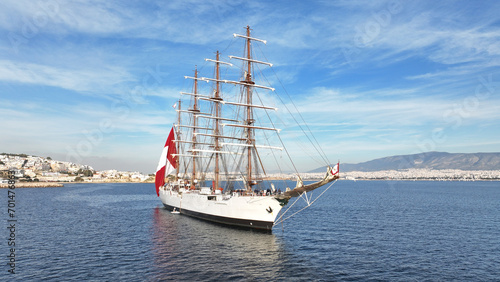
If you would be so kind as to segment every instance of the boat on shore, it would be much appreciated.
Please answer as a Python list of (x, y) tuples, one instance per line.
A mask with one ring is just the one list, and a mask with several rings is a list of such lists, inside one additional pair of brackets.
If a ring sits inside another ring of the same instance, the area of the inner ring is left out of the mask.
[[(256, 84), (254, 72), (260, 71), (260, 66), (272, 67), (271, 63), (254, 59), (252, 49), (254, 44), (266, 43), (266, 41), (251, 36), (251, 29), (247, 26), (245, 35), (234, 34), (235, 38), (243, 41), (244, 53), (243, 57), (229, 56), (231, 60), (241, 63), (240, 74), (233, 80), (221, 77), (221, 67), (233, 67), (233, 64), (221, 59), (221, 54), (217, 51), (214, 59), (204, 59), (213, 66), (213, 77), (201, 77), (196, 68), (193, 76), (184, 76), (193, 82), (192, 91), (180, 93), (187, 98), (188, 109), (181, 108), (187, 101), (181, 99), (173, 106), (177, 113), (177, 121), (171, 129), (163, 149), (157, 169), (155, 183), (157, 194), (166, 208), (171, 211), (177, 211), (182, 214), (218, 223), (246, 228), (270, 231), (282, 209), (292, 197), (300, 197), (311, 191), (333, 182), (339, 178), (338, 164), (332, 167), (328, 161), (324, 179), (310, 184), (304, 184), (297, 171), (297, 183), (295, 188), (277, 189), (275, 184), (267, 176), (262, 150), (272, 156), (277, 151), (291, 159), (289, 154), (279, 136), (280, 129), (275, 128), (271, 113), (278, 109), (264, 103), (264, 92), (275, 91), (271, 86)], [(199, 91), (199, 82), (206, 82), (210, 87), (209, 91), (203, 92)], [(269, 139), (279, 140), (279, 145), (270, 144)], [(236, 94), (223, 92), (223, 88), (231, 90), (235, 90)], [(276, 162), (279, 167), (281, 157), (277, 157)]]

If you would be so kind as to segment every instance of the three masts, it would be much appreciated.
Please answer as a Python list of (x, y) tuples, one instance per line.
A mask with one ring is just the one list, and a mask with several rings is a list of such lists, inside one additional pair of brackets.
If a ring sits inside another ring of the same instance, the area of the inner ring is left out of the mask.
[[(181, 143), (190, 143), (189, 155), (178, 153), (177, 157), (190, 157), (191, 175), (191, 186), (198, 182), (197, 170), (202, 170), (202, 166), (196, 163), (201, 163), (198, 158), (213, 158), (213, 185), (216, 190), (221, 186), (221, 163), (223, 154), (236, 155), (244, 155), (246, 163), (245, 173), (240, 176), (243, 180), (247, 192), (252, 192), (252, 187), (262, 179), (254, 172), (261, 170), (265, 172), (256, 148), (281, 149), (281, 148), (256, 144), (255, 130), (266, 130), (279, 131), (276, 128), (257, 126), (254, 117), (254, 108), (269, 110), (278, 110), (275, 108), (257, 104), (253, 104), (253, 88), (275, 90), (271, 87), (256, 85), (252, 76), (252, 64), (262, 64), (272, 66), (272, 64), (252, 59), (252, 41), (266, 42), (250, 36), (250, 28), (246, 27), (246, 35), (233, 34), (237, 37), (245, 38), (245, 57), (228, 56), (232, 59), (244, 61), (244, 73), (241, 81), (225, 80), (220, 79), (220, 64), (232, 66), (232, 64), (220, 60), (220, 54), (217, 50), (215, 60), (209, 59), (205, 60), (215, 64), (215, 78), (198, 77), (198, 70), (196, 69), (193, 77), (188, 76), (184, 77), (193, 80), (193, 93), (180, 92), (181, 94), (192, 96), (192, 107), (186, 111), (178, 109), (177, 136), (183, 136), (181, 128), (191, 129), (191, 140), (187, 142), (181, 139), (176, 139), (177, 151), (181, 153)], [(224, 100), (221, 96), (221, 84), (241, 85), (242, 88), (240, 102)], [(228, 118), (222, 117), (221, 110), (222, 106), (243, 107), (243, 113), (236, 118)], [(198, 81), (214, 82), (213, 96), (198, 94)], [(242, 129), (240, 136), (236, 135), (231, 136), (223, 135), (221, 129), (226, 126)], [(202, 112), (199, 107), (199, 100), (206, 101), (213, 104), (211, 113)], [(187, 125), (181, 124), (181, 113), (188, 113), (190, 116), (189, 120), (191, 124)], [(211, 128), (200, 126), (199, 119), (212, 119)], [(210, 143), (200, 141), (201, 137), (209, 137)], [(244, 147), (243, 152), (234, 151), (234, 147)], [(179, 164), (177, 170), (177, 176), (182, 175)], [(209, 149), (200, 149), (208, 145)], [(212, 131), (210, 134), (205, 131)]]

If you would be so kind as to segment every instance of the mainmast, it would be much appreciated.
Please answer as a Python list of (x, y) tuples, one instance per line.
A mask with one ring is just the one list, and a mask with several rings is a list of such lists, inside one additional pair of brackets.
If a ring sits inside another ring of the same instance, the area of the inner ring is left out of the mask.
[(205, 118), (210, 118), (214, 119), (214, 123), (213, 134), (201, 134), (204, 135), (214, 137), (213, 142), (214, 151), (207, 150), (206, 152), (214, 153), (215, 157), (214, 182), (214, 189), (218, 189), (220, 186), (220, 157), (222, 153), (233, 153), (229, 152), (222, 151), (222, 145), (220, 141), (224, 138), (232, 138), (230, 137), (221, 135), (221, 121), (238, 121), (221, 117), (221, 104), (225, 103), (221, 95), (220, 87), (220, 83), (228, 83), (228, 80), (220, 80), (220, 64), (232, 66), (232, 64), (222, 61), (220, 61), (220, 54), (217, 50), (215, 60), (211, 59), (205, 59), (206, 61), (215, 62), (215, 78), (203, 78), (203, 80), (208, 81), (215, 81), (215, 87), (213, 96), (209, 97), (200, 97), (200, 99), (209, 101), (214, 103), (215, 111), (214, 116), (202, 116)]
[[(220, 129), (219, 131), (220, 106), (221, 107), (220, 103), (215, 102), (215, 127), (214, 136), (215, 134), (214, 143), (214, 150), (218, 151), (222, 150), (219, 144)], [(216, 53), (216, 87), (215, 92), (214, 99), (218, 101), (221, 100), (220, 93), (220, 75), (219, 64), (220, 66), (219, 59), (219, 50)], [(215, 154), (215, 160), (214, 183), (215, 187), (213, 187), (214, 190), (220, 188), (219, 179), (219, 175), (220, 171), (219, 164), (219, 155), (220, 155), (217, 151)]]

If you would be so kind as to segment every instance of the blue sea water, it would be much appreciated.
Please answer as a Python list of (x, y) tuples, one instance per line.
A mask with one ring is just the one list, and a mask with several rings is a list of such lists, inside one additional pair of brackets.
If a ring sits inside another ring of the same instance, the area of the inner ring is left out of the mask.
[[(471, 281), (500, 280), (500, 182), (437, 182), (339, 181), (309, 208), (274, 228), (271, 234), (228, 228), (180, 215), (175, 215), (163, 209), (152, 184), (70, 184), (60, 188), (16, 188), (16, 274), (8, 274), (8, 258), (7, 189), (0, 190), (4, 209), (2, 230), (0, 280), (22, 281), (45, 280), (62, 281), (81, 280), (104, 281), (157, 281), (161, 280), (182, 281), (354, 281), (380, 280), (401, 281), (439, 281), (448, 280)], [(301, 199), (289, 213), (304, 206)]]

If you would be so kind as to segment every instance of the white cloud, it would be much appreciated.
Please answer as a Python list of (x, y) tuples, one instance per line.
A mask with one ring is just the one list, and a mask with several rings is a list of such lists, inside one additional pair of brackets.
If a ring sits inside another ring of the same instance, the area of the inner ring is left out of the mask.
[(60, 68), (44, 65), (29, 63), (21, 63), (4, 60), (0, 60), (0, 80), (18, 83), (37, 84), (64, 88), (65, 89), (77, 91), (101, 91), (123, 82), (132, 77), (123, 69), (109, 67), (105, 67), (98, 69), (68, 69)]
[[(496, 121), (500, 115), (495, 112), (500, 112), (496, 97), (491, 96), (486, 99), (479, 99), (473, 95), (455, 98), (451, 100), (446, 96), (403, 96), (388, 98), (371, 93), (376, 91), (352, 93), (348, 95), (327, 88), (315, 88), (304, 100), (294, 101), (306, 121), (310, 121), (312, 125), (319, 124), (328, 120), (343, 124), (359, 125), (380, 130), (391, 130), (398, 127), (401, 132), (411, 131), (411, 127), (418, 127), (430, 124), (444, 124), (451, 120), (451, 116), (463, 114), (463, 119), (473, 120)], [(395, 89), (390, 92), (399, 90)]]

